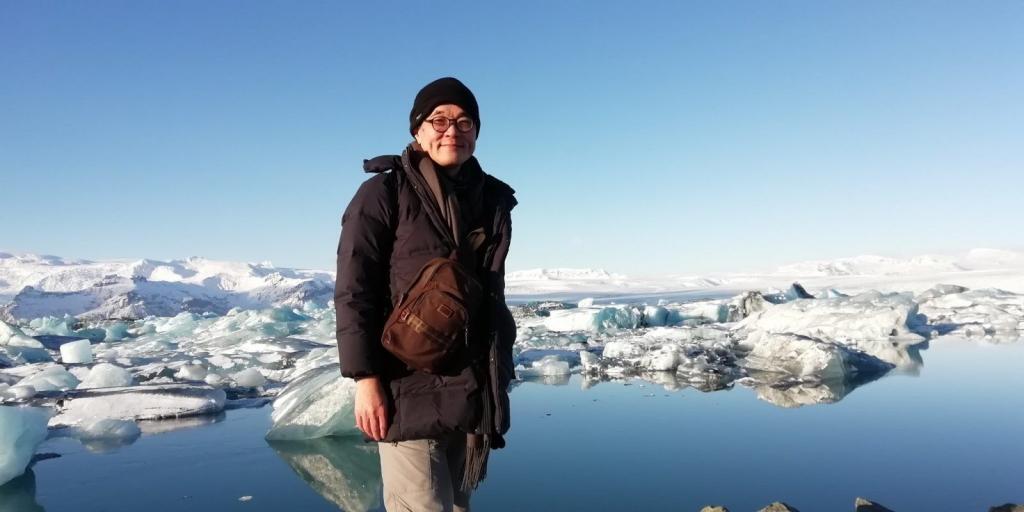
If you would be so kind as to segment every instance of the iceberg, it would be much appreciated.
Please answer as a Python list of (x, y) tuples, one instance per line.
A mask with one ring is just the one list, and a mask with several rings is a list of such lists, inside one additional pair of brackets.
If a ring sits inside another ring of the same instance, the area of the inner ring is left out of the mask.
[(24, 473), (37, 447), (47, 437), (47, 422), (50, 417), (50, 411), (41, 408), (27, 407), (0, 406), (0, 486)]
[(100, 363), (92, 367), (85, 379), (78, 385), (78, 389), (121, 387), (132, 386), (134, 382), (132, 375), (125, 369), (109, 363)]
[(75, 390), (65, 392), (57, 401), (58, 414), (51, 419), (50, 427), (70, 427), (88, 424), (101, 419), (140, 420), (153, 420), (220, 413), (225, 407), (226, 395), (223, 390), (201, 385), (179, 384), (153, 384), (127, 387)]
[(66, 364), (83, 363), (91, 363), (93, 359), (91, 344), (90, 340), (86, 339), (82, 339), (66, 343), (60, 345), (61, 361)]
[(607, 307), (596, 307), (555, 310), (549, 312), (549, 316), (544, 318), (544, 324), (548, 330), (557, 332), (576, 331), (588, 331), (599, 332), (612, 331), (620, 329), (634, 329), (641, 326), (643, 319), (643, 311), (637, 307), (623, 306), (611, 306)]
[(54, 365), (45, 368), (41, 371), (35, 373), (21, 380), (18, 384), (20, 386), (31, 386), (36, 392), (53, 391), (72, 389), (79, 385), (79, 379), (69, 372), (62, 366), (58, 365)]
[(913, 332), (924, 326), (926, 319), (918, 313), (918, 305), (909, 294), (882, 294), (878, 292), (867, 292), (855, 296), (820, 299), (802, 299), (770, 306), (747, 317), (736, 325), (735, 330), (748, 332), (759, 331), (770, 333), (789, 333), (824, 339), (887, 339), (894, 337), (920, 341), (925, 338)]
[(1004, 338), (1016, 339), (1024, 328), (1024, 295), (992, 288), (972, 290), (948, 285), (940, 285), (924, 292), (917, 297), (921, 302), (919, 309), (942, 334), (997, 336)]
[(233, 379), (238, 386), (247, 387), (258, 387), (262, 386), (266, 383), (266, 379), (259, 371), (254, 368), (248, 368), (232, 375)]
[(802, 381), (844, 380), (859, 374), (877, 374), (891, 369), (893, 365), (842, 344), (802, 335), (787, 333), (754, 333), (742, 343), (752, 347), (741, 364), (745, 369), (769, 373), (782, 373)]
[(273, 403), (272, 427), (265, 437), (270, 440), (294, 440), (311, 439), (328, 436), (362, 435), (355, 425), (354, 409), (355, 381), (341, 376), (339, 363), (334, 363), (308, 371), (289, 383)]

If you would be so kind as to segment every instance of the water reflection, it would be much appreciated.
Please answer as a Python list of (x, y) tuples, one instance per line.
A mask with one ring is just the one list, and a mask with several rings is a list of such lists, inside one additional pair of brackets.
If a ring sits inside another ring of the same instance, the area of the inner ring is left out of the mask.
[(27, 469), (24, 474), (8, 482), (0, 487), (0, 510), (7, 512), (41, 512), (46, 510), (36, 502), (36, 484), (35, 475), (32, 469)]
[(379, 457), (375, 443), (365, 443), (359, 438), (346, 438), (327, 437), (304, 441), (267, 441), (274, 451), (317, 493), (346, 512), (358, 512), (374, 510), (381, 510), (381, 481)]

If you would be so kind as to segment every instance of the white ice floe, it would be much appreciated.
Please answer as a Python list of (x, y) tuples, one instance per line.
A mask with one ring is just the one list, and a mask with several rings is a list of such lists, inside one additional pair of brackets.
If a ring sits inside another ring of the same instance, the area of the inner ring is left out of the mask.
[(946, 333), (972, 335), (992, 335), (1016, 338), (1024, 328), (1024, 295), (997, 289), (968, 290), (962, 287), (938, 286), (921, 293), (917, 298), (920, 302), (919, 312), (926, 316), (934, 328), (942, 328)]
[(45, 366), (42, 370), (41, 370), (21, 380), (18, 384), (22, 386), (31, 386), (38, 392), (74, 389), (80, 383), (79, 379), (69, 372), (63, 366), (57, 365)]
[(923, 328), (926, 319), (918, 314), (918, 305), (909, 294), (867, 292), (856, 296), (819, 299), (803, 299), (771, 306), (753, 314), (741, 321), (736, 328), (746, 332), (789, 333), (825, 339), (886, 339), (897, 337), (912, 340), (924, 340), (914, 330)]
[(19, 327), (0, 321), (0, 346), (36, 348), (43, 348), (43, 345), (37, 340), (25, 334)]
[(50, 420), (50, 427), (73, 426), (90, 423), (102, 419), (141, 420), (153, 420), (167, 418), (174, 418), (218, 413), (224, 409), (226, 396), (223, 390), (206, 386), (182, 384), (167, 384), (163, 385), (144, 385), (128, 387), (79, 390), (68, 391), (59, 402), (57, 415)]
[(248, 368), (232, 375), (232, 379), (240, 386), (247, 387), (258, 387), (263, 385), (266, 383), (266, 379), (259, 371), (254, 368)]
[(783, 373), (800, 380), (843, 380), (859, 374), (876, 374), (888, 370), (891, 366), (878, 359), (841, 344), (798, 334), (754, 332), (744, 342), (752, 347), (743, 362), (745, 369), (773, 373)]
[(567, 375), (571, 373), (571, 364), (558, 355), (547, 355), (535, 360), (522, 362), (516, 367), (516, 371), (522, 376), (546, 376)]
[(78, 386), (78, 389), (103, 388), (116, 387), (124, 387), (134, 385), (134, 380), (131, 374), (125, 369), (115, 365), (107, 363), (99, 363), (92, 367), (87, 375)]
[(62, 344), (60, 347), (61, 361), (66, 364), (81, 363), (91, 363), (93, 359), (92, 349), (90, 340), (83, 339)]
[(50, 416), (50, 411), (42, 408), (30, 407), (0, 406), (0, 486), (25, 472), (37, 446), (47, 437), (47, 422)]
[(275, 440), (290, 440), (311, 439), (328, 436), (351, 435), (359, 435), (355, 425), (354, 409), (355, 381), (341, 376), (339, 364), (331, 364), (314, 369), (303, 374), (291, 382), (273, 402), (272, 426), (266, 437)]
[(557, 332), (582, 331), (604, 332), (610, 330), (635, 328), (640, 326), (643, 318), (642, 310), (635, 307), (623, 306), (610, 306), (606, 307), (590, 307), (550, 311), (549, 315), (542, 322), (548, 330)]

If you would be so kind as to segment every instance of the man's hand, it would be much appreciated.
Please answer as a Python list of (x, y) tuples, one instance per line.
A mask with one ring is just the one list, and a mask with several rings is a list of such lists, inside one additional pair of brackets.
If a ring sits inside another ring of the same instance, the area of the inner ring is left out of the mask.
[(370, 438), (376, 441), (380, 441), (386, 436), (388, 427), (387, 408), (381, 382), (375, 375), (357, 380), (354, 407), (356, 422), (356, 426)]

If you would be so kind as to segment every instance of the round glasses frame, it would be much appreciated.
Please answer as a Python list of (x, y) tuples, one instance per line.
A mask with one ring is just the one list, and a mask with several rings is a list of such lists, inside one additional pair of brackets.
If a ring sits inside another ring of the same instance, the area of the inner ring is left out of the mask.
[(458, 132), (467, 133), (474, 129), (475, 125), (473, 119), (466, 117), (461, 117), (456, 119), (440, 116), (426, 120), (437, 133), (445, 133), (450, 126), (454, 125)]

